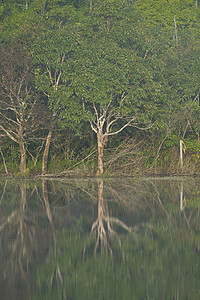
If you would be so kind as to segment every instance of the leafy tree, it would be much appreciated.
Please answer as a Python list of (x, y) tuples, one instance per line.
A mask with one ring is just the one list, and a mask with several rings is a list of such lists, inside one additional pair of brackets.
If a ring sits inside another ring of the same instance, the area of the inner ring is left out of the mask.
[[(174, 33), (174, 21), (176, 21), (178, 28), (199, 28), (198, 20), (199, 8), (195, 4), (195, 0), (182, 0), (184, 1), (170, 0), (171, 1), (165, 0), (157, 1), (147, 0), (148, 1), (137, 0), (135, 4), (136, 9), (137, 9), (145, 16), (146, 24), (151, 27), (156, 26), (168, 28), (171, 28)], [(175, 15), (175, 20), (173, 19)]]
[[(56, 7), (46, 14), (46, 18), (41, 26), (40, 33), (34, 43), (33, 50), (33, 57), (37, 67), (35, 71), (37, 88), (45, 95), (50, 106), (54, 111), (51, 118), (53, 122), (52, 127), (47, 136), (46, 150), (43, 157), (43, 167), (45, 162), (47, 159), (49, 146), (52, 135), (52, 132), (56, 119), (58, 124), (61, 118), (62, 120), (62, 114), (60, 100), (62, 97), (69, 99), (69, 97), (73, 95), (74, 91), (68, 87), (67, 79), (63, 79), (63, 74), (68, 72), (69, 61), (74, 50), (78, 43), (77, 41), (79, 37), (79, 29), (80, 25), (78, 21), (79, 14), (74, 7), (65, 5), (67, 6)], [(80, 113), (76, 106), (76, 103), (71, 102), (68, 108), (68, 119), (67, 126), (77, 132), (76, 123), (80, 123), (79, 119), (76, 114), (80, 117)], [(46, 169), (42, 167), (42, 173), (46, 173)]]
[[(144, 123), (148, 128), (155, 109), (155, 103), (160, 101), (159, 93), (162, 84), (158, 75), (159, 64), (153, 52), (157, 50), (151, 48), (143, 33), (139, 29), (139, 23), (132, 6), (127, 3), (116, 2), (114, 3), (103, 3), (95, 5), (89, 18), (89, 23), (85, 24), (85, 30), (81, 33), (78, 45), (70, 62), (71, 68), (68, 74), (64, 74), (69, 90), (71, 87), (75, 94), (77, 103), (82, 104), (82, 112), (90, 123), (91, 129), (96, 133), (98, 149), (98, 164), (97, 175), (103, 174), (103, 151), (109, 137), (117, 134), (127, 127), (131, 126), (144, 129)], [(60, 101), (65, 106), (69, 105), (69, 101), (63, 97)], [(67, 119), (67, 109), (64, 113)]]

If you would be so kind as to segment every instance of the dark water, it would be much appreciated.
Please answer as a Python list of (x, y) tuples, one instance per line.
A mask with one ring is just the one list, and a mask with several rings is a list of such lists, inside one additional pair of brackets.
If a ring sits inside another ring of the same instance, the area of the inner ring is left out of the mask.
[(116, 180), (72, 180), (28, 181), (0, 180), (0, 300), (21, 300), (25, 299), (50, 300), (64, 299), (69, 300), (143, 300), (148, 299), (157, 300), (200, 300), (200, 180), (196, 179), (164, 179)]

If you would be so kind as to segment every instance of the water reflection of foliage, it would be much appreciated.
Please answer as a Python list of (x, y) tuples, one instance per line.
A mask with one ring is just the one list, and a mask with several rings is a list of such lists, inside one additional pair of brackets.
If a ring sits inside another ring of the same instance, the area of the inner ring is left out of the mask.
[[(147, 181), (119, 181), (105, 180), (103, 191), (103, 199), (99, 208), (105, 218), (103, 222), (107, 241), (101, 249), (101, 239), (98, 244), (98, 237), (90, 233), (93, 224), (99, 225), (97, 200), (98, 186), (96, 180), (82, 181), (75, 180), (67, 181), (43, 181), (36, 186), (35, 182), (27, 182), (18, 186), (9, 182), (1, 187), (3, 197), (1, 203), (1, 226), (5, 224), (0, 233), (2, 270), (11, 270), (11, 263), (15, 266), (14, 273), (5, 273), (5, 280), (0, 282), (9, 282), (10, 286), (16, 284), (18, 277), (23, 279), (18, 258), (21, 250), (21, 262), (28, 286), (31, 281), (29, 270), (37, 270), (37, 283), (35, 292), (35, 299), (110, 299), (177, 299), (199, 299), (198, 285), (199, 271), (198, 265), (199, 261), (199, 202), (195, 200), (194, 206), (191, 199), (198, 199), (198, 191), (197, 184), (193, 180), (188, 186), (184, 181), (184, 195), (186, 202), (184, 210), (180, 211), (179, 199), (182, 181), (165, 181), (152, 179)], [(14, 249), (14, 242), (18, 237), (18, 251), (10, 253), (5, 242), (9, 240), (9, 246)], [(42, 261), (44, 266), (38, 269), (37, 264)], [(13, 203), (11, 210), (7, 199)]]
[[(36, 295), (36, 299), (98, 299), (128, 299), (178, 299), (199, 299), (199, 280), (200, 272), (198, 264), (199, 258), (192, 245), (192, 237), (181, 239), (173, 238), (165, 233), (159, 239), (146, 236), (142, 236), (136, 241), (128, 237), (121, 242), (121, 249), (117, 245), (113, 252), (114, 254), (103, 252), (99, 253), (94, 256), (92, 247), (85, 252), (85, 244), (92, 242), (82, 231), (78, 227), (62, 233), (62, 251), (55, 255), (52, 253), (51, 263), (44, 268), (38, 271), (37, 281), (38, 287)], [(59, 270), (61, 277), (55, 276), (55, 270)], [(93, 239), (93, 246), (96, 243)]]
[[(129, 226), (125, 225), (129, 229), (127, 235), (119, 230), (120, 242), (118, 238), (112, 239), (112, 251), (97, 251), (100, 242), (102, 242), (102, 249), (110, 248), (106, 234), (111, 233), (109, 212), (108, 203), (99, 205), (99, 214), (92, 227), (97, 229), (97, 239), (84, 230), (84, 219), (79, 219), (72, 229), (62, 231), (60, 238), (61, 245), (57, 252), (52, 252), (51, 263), (38, 270), (36, 299), (43, 299), (116, 299), (164, 299), (199, 299), (199, 278), (200, 274), (199, 263), (198, 233), (196, 229), (199, 225), (198, 217), (199, 213), (198, 207), (194, 207), (193, 212), (189, 211), (184, 213), (179, 208), (179, 194), (173, 205), (179, 209), (169, 209), (165, 196), (169, 187), (153, 181), (146, 184), (145, 188), (149, 187), (154, 196), (150, 199), (147, 192), (144, 188), (144, 183), (138, 184), (131, 190), (132, 194), (130, 199), (122, 197), (121, 189), (122, 185), (118, 184), (115, 189), (109, 182), (105, 192), (105, 197), (109, 200), (110, 190), (117, 197), (119, 207), (124, 210), (123, 217), (126, 213)], [(116, 208), (116, 203), (110, 198), (110, 203), (115, 204), (110, 211), (117, 212), (118, 217), (122, 214)], [(132, 234), (134, 228), (137, 228), (137, 236)], [(179, 182), (175, 182), (175, 190), (180, 186)], [(142, 213), (144, 214), (142, 224), (140, 220)], [(129, 213), (133, 217), (130, 222)], [(92, 255), (95, 248), (96, 256)], [(101, 238), (101, 230), (103, 230), (102, 241)], [(102, 197), (102, 189), (99, 193)]]
[[(36, 195), (38, 195), (38, 189), (35, 183), (30, 183), (23, 181), (16, 183), (9, 181), (8, 185), (6, 180), (4, 186), (1, 200), (1, 212), (0, 235), (0, 239), (1, 253), (0, 258), (1, 262), (2, 274), (0, 281), (1, 289), (1, 296), (5, 299), (30, 299), (32, 292), (34, 278), (31, 278), (31, 273), (34, 269), (36, 264), (41, 260), (41, 256), (46, 255), (46, 252), (52, 242), (52, 233), (49, 229), (49, 224), (44, 227), (45, 223), (44, 212), (41, 206), (44, 206), (47, 214), (46, 218), (51, 223), (51, 218), (44, 194), (45, 192), (43, 187), (41, 194), (43, 194), (43, 204), (38, 201), (34, 201)], [(43, 228), (40, 227), (40, 224), (43, 219)], [(20, 285), (24, 288), (19, 289)]]

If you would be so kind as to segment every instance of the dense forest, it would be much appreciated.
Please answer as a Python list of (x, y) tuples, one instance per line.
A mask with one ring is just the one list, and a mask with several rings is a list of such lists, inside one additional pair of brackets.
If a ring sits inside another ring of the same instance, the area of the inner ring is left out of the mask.
[(48, 175), (56, 174), (74, 176), (116, 176), (150, 174), (179, 174), (194, 175), (200, 173), (200, 129), (199, 125), (200, 117), (199, 95), (200, 87), (200, 0), (148, 0), (144, 1), (118, 0), (6, 0), (0, 2), (0, 169), (0, 173), (28, 176), (37, 174)]

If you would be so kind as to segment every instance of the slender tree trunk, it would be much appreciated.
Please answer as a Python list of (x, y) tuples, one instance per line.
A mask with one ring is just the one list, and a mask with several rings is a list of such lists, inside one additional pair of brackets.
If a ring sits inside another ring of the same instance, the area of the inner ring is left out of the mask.
[(183, 146), (184, 144), (182, 140), (180, 140), (180, 162), (181, 170), (183, 167)]
[(21, 125), (20, 124), (19, 133), (19, 141), (20, 153), (21, 157), (20, 170), (21, 174), (24, 175), (26, 171), (26, 149), (25, 144), (23, 138), (23, 129)]
[(6, 174), (8, 174), (8, 171), (5, 160), (2, 150), (1, 145), (0, 148), (0, 152), (2, 157), (3, 163), (5, 170)]
[(23, 176), (24, 175), (26, 171), (26, 151), (25, 146), (23, 141), (24, 140), (20, 141), (20, 150), (21, 156), (20, 171)]
[(98, 166), (96, 175), (98, 176), (103, 174), (103, 159), (104, 149), (103, 134), (101, 132), (97, 132), (97, 136), (98, 150)]
[(175, 36), (176, 46), (178, 46), (178, 36), (176, 22), (176, 17), (174, 14), (174, 22)]
[(44, 152), (43, 156), (42, 167), (42, 175), (45, 175), (47, 172), (47, 168), (48, 158), (50, 143), (51, 143), (52, 131), (50, 130), (47, 136), (46, 141)]

